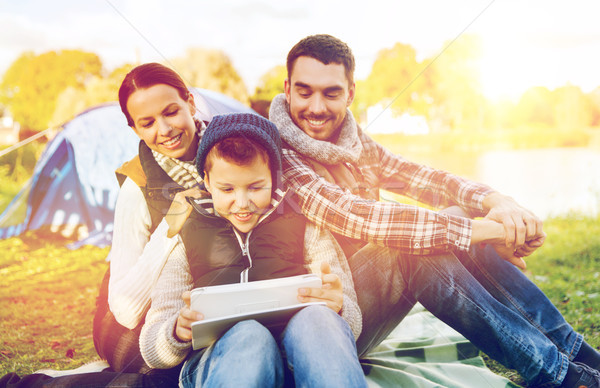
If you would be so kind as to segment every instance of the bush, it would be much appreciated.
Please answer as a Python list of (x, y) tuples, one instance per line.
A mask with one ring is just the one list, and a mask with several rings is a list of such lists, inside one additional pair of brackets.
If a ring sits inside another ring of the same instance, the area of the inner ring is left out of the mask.
[[(0, 180), (3, 184), (8, 181), (19, 183), (26, 181), (31, 176), (37, 162), (46, 144), (41, 142), (32, 142), (8, 153), (0, 158)], [(2, 150), (8, 148), (3, 146)]]

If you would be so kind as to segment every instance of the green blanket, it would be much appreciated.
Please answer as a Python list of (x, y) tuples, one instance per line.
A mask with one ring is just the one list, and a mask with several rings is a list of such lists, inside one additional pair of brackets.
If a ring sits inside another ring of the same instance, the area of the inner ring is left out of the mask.
[(495, 374), (488, 369), (479, 355), (478, 349), (457, 332), (425, 310), (421, 305), (417, 304), (388, 338), (361, 360), (369, 387), (455, 387), (492, 388), (519, 387), (507, 379)]

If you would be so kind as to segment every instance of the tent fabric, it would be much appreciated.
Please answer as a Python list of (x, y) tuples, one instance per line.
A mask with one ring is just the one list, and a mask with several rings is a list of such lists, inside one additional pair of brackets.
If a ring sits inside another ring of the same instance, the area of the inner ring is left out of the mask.
[[(102, 247), (110, 244), (112, 235), (114, 208), (119, 188), (114, 172), (121, 164), (135, 156), (138, 150), (139, 139), (129, 127), (117, 103), (108, 103), (87, 110), (62, 126), (60, 132), (49, 142), (36, 165), (32, 177), (0, 216), (0, 239), (19, 235), (29, 230), (41, 230), (77, 241), (73, 248), (87, 243)], [(233, 99), (218, 93), (202, 89), (191, 89), (199, 111), (198, 119), (209, 121), (213, 115), (235, 112), (254, 112), (249, 108)]]

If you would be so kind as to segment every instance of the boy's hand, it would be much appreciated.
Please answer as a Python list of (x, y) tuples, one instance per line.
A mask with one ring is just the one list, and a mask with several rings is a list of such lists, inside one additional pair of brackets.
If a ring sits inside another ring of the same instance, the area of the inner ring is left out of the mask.
[(298, 298), (299, 301), (304, 303), (309, 302), (325, 302), (327, 306), (337, 313), (340, 311), (343, 305), (343, 287), (340, 279), (336, 274), (332, 274), (329, 263), (325, 262), (321, 262), (321, 268), (322, 288), (303, 288), (298, 290), (299, 293)]
[(174, 198), (165, 217), (166, 222), (169, 226), (167, 237), (171, 238), (172, 237), (179, 233), (182, 227), (192, 210), (192, 207), (185, 197), (191, 197), (195, 199), (202, 198), (203, 196), (207, 196), (207, 192), (199, 189), (197, 186), (192, 188), (176, 193)]
[(181, 309), (177, 320), (174, 334), (176, 339), (181, 342), (188, 342), (192, 340), (191, 325), (192, 323), (204, 318), (202, 314), (194, 311), (190, 309), (190, 305), (191, 291), (186, 291), (182, 294), (182, 298), (185, 302), (186, 306)]

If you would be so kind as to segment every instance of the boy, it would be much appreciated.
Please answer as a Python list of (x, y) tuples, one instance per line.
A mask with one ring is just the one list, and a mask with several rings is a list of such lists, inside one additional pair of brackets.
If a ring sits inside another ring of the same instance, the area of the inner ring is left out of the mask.
[[(285, 352), (289, 368), (297, 385), (367, 386), (356, 354), (355, 339), (360, 333), (361, 319), (348, 266), (341, 251), (329, 234), (317, 229), (298, 214), (291, 212), (283, 202), (285, 194), (281, 189), (281, 144), (276, 127), (266, 119), (252, 114), (233, 114), (214, 117), (203, 135), (196, 160), (197, 168), (211, 197), (193, 201), (193, 211), (186, 221), (152, 294), (152, 303), (140, 336), (140, 348), (145, 361), (154, 368), (170, 368), (187, 359), (179, 381), (185, 386), (200, 384), (224, 386), (277, 386), (283, 384), (284, 370), (279, 347)], [(265, 279), (302, 274), (317, 260), (321, 262), (323, 289), (319, 292), (312, 290), (298, 290), (311, 296), (298, 295), (301, 302), (324, 301), (328, 306), (313, 306), (303, 309), (290, 320), (280, 337), (275, 339), (266, 328), (254, 321), (242, 321), (229, 330), (211, 347), (191, 353), (191, 323), (202, 318), (202, 313), (189, 310), (189, 293), (181, 295), (195, 287)]]

